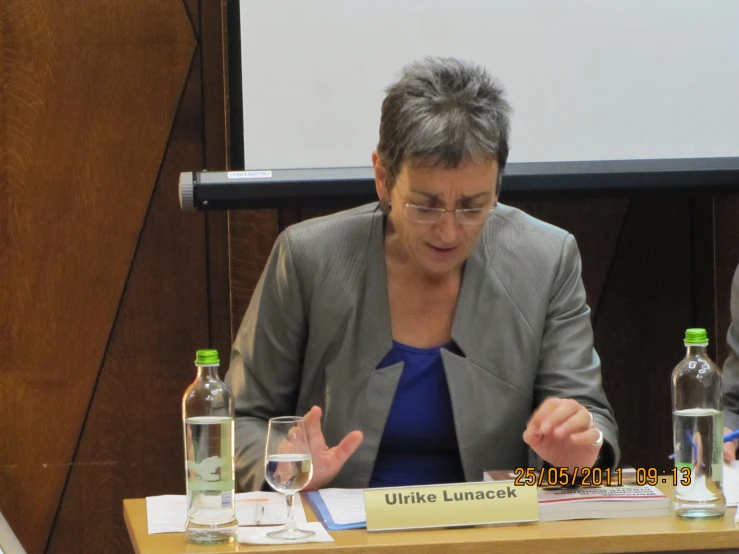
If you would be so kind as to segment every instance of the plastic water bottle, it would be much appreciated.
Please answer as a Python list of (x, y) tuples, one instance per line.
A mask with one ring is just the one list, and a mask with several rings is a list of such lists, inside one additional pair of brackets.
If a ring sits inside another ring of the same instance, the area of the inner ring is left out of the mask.
[(196, 354), (197, 377), (184, 394), (182, 405), (185, 451), (187, 502), (187, 518), (186, 531), (188, 542), (198, 544), (229, 543), (234, 541), (238, 530), (238, 524), (235, 515), (234, 438), (234, 401), (232, 393), (218, 375), (219, 362), (217, 350), (198, 350)]
[(723, 516), (726, 510), (726, 502), (722, 490), (723, 444), (723, 432), (721, 372), (717, 365), (709, 359), (706, 350), (708, 341), (706, 329), (688, 329), (685, 334), (686, 357), (672, 371), (673, 438), (677, 483), (673, 508), (675, 515), (685, 518), (707, 518)]

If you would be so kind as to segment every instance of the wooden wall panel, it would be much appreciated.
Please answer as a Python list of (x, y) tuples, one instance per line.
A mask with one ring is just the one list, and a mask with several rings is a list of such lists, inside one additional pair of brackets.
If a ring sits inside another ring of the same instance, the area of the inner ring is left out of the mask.
[(65, 554), (79, 549), (82, 536), (85, 552), (129, 552), (131, 548), (122, 514), (122, 499), (162, 494), (184, 494), (185, 482), (182, 439), (181, 396), (196, 374), (193, 363), (196, 349), (208, 347), (207, 270), (205, 263), (205, 215), (200, 213), (185, 213), (180, 209), (176, 184), (181, 168), (202, 159), (201, 65), (197, 56), (190, 73), (145, 224), (110, 342), (50, 543), (49, 554)]
[(571, 195), (556, 199), (537, 200), (534, 194), (527, 195), (529, 199), (512, 198), (508, 203), (503, 192), (501, 201), (523, 210), (530, 215), (566, 230), (575, 236), (582, 259), (582, 275), (592, 319), (595, 323), (597, 317), (600, 299), (604, 289), (617, 243), (620, 235), (629, 204), (629, 197), (605, 198), (581, 198)]
[(257, 283), (279, 232), (277, 212), (273, 210), (257, 210), (253, 211), (238, 211), (230, 213), (229, 237), (231, 288), (231, 325), (232, 335), (235, 336)]
[(194, 47), (193, 33), (180, 0), (135, 0), (63, 2), (48, 0), (7, 0), (0, 3), (0, 48), (2, 59), (0, 150), (3, 171), (0, 220), (2, 224), (0, 311), (0, 356), (4, 360), (0, 374), (2, 433), (0, 437), (0, 507), (30, 554), (44, 551), (129, 270)]
[(670, 378), (672, 370), (685, 353), (682, 341), (685, 329), (693, 324), (693, 309), (692, 270), (689, 252), (691, 240), (690, 216), (691, 204), (688, 195), (673, 194), (633, 198), (601, 301), (598, 319), (594, 327), (596, 347), (603, 361), (603, 375), (604, 387), (614, 408), (619, 426), (623, 463), (639, 467), (667, 467), (672, 449)]
[(709, 193), (694, 193), (690, 192), (691, 211), (689, 222), (690, 226), (691, 240), (688, 244), (682, 245), (689, 258), (692, 270), (692, 303), (693, 309), (691, 326), (705, 328), (709, 336), (708, 354), (715, 361), (717, 353), (716, 348), (724, 341), (724, 337), (719, 336), (716, 325), (715, 256), (715, 241), (713, 207), (713, 195)]
[[(204, 169), (220, 170), (228, 169), (228, 157), (225, 78), (226, 72), (226, 54), (224, 50), (226, 45), (226, 0), (212, 0), (201, 3), (200, 31), (203, 65), (204, 155)], [(207, 212), (206, 217), (208, 266), (209, 270), (210, 344), (224, 354), (229, 352), (231, 343), (230, 292), (229, 269), (228, 212)]]

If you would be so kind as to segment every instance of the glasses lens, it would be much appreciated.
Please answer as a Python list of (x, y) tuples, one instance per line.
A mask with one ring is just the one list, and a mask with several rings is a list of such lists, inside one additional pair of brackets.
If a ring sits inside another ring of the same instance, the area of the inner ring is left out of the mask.
[(488, 217), (490, 213), (490, 210), (476, 209), (471, 209), (469, 210), (461, 210), (457, 212), (459, 223), (467, 225), (473, 225), (483, 223)]
[(433, 223), (438, 221), (443, 213), (444, 212), (433, 208), (429, 208), (407, 204), (405, 206), (406, 217), (412, 221), (422, 223)]

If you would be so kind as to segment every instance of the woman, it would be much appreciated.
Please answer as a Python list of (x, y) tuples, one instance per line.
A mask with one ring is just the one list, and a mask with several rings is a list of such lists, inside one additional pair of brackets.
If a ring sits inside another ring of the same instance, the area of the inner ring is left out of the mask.
[(278, 415), (306, 414), (315, 472), (308, 488), (411, 485), (481, 480), (484, 469), (510, 469), (544, 463), (568, 469), (618, 463), (617, 426), (601, 386), (600, 361), (594, 350), (590, 316), (580, 275), (580, 258), (573, 236), (496, 201), (508, 153), (508, 103), (483, 69), (455, 59), (428, 59), (405, 68), (402, 78), (388, 89), (382, 108), (379, 145), (372, 157), (379, 203), (293, 225), (279, 236), (235, 340), (227, 380), (237, 398), (236, 459), (239, 487), (250, 491), (264, 486), (263, 461), (267, 419)]

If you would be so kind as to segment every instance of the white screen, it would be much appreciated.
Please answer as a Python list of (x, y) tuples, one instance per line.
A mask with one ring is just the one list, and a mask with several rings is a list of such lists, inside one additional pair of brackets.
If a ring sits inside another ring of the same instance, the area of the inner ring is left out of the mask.
[(485, 66), (507, 92), (506, 96), (513, 107), (510, 162), (542, 162), (727, 157), (739, 156), (739, 0), (724, 0), (362, 0), (240, 0), (245, 167), (256, 169), (361, 167), (371, 165), (370, 156), (377, 143), (381, 103), (385, 88), (399, 77), (403, 65), (428, 55), (455, 56)]

